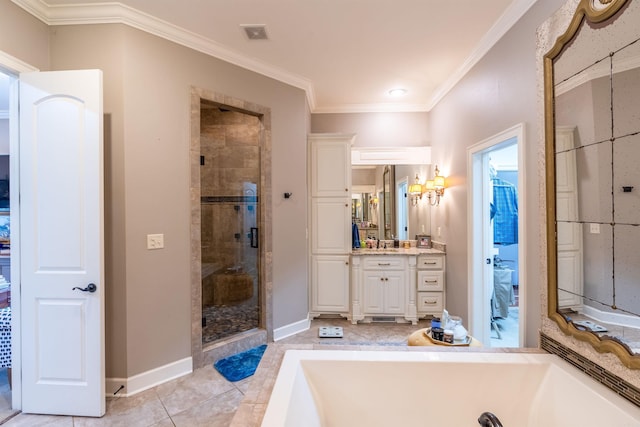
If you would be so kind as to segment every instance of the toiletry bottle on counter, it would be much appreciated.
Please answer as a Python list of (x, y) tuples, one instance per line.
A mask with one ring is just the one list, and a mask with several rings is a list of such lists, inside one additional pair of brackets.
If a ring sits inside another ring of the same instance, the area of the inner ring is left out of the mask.
[(432, 327), (431, 330), (431, 335), (433, 339), (439, 341), (443, 341), (443, 337), (444, 333), (443, 329), (439, 327)]
[(454, 334), (452, 330), (450, 329), (445, 329), (443, 332), (443, 341), (447, 343), (452, 344), (454, 341)]
[(441, 322), (439, 317), (436, 317), (434, 316), (431, 321), (431, 327), (434, 328), (436, 327), (439, 328), (441, 327)]

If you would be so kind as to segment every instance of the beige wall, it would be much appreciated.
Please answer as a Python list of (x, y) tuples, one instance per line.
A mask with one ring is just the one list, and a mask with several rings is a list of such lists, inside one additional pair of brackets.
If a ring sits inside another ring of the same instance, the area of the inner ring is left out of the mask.
[[(107, 377), (131, 376), (190, 356), (191, 325), (190, 274), (190, 195), (189, 191), (190, 87), (195, 86), (259, 104), (271, 109), (273, 157), (273, 316), (275, 328), (307, 318), (308, 313), (306, 242), (306, 149), (307, 115), (305, 95), (303, 91), (128, 27), (120, 25), (99, 25), (95, 26), (66, 26), (51, 28), (52, 69), (101, 68), (104, 72), (105, 112), (111, 116), (111, 136), (108, 142), (107, 227), (107, 335)], [(165, 250), (148, 251), (145, 245), (147, 233), (165, 233)], [(294, 197), (284, 202), (282, 192), (292, 192)]]
[[(447, 244), (447, 304), (449, 311), (468, 318), (467, 271), (467, 163), (466, 151), (468, 147), (511, 127), (519, 123), (525, 123), (526, 193), (527, 212), (538, 213), (539, 200), (537, 171), (538, 163), (538, 126), (537, 83), (535, 49), (537, 27), (558, 8), (563, 4), (564, 0), (539, 0), (529, 11), (447, 95), (428, 113), (312, 114), (312, 132), (357, 132), (356, 145), (367, 146), (402, 145), (430, 145), (432, 149), (432, 163), (438, 165), (449, 185), (441, 205), (421, 214), (425, 218), (430, 213), (431, 223), (426, 225), (426, 234), (441, 226), (442, 236), (432, 237)], [(528, 265), (526, 283), (528, 303), (526, 345), (537, 347), (540, 320), (538, 255), (539, 251), (539, 220), (536, 214), (528, 214), (526, 223)]]
[(48, 42), (49, 34), (49, 30), (47, 26), (36, 18), (11, 2), (6, 0), (0, 2), (0, 51), (4, 52), (25, 62), (28, 64), (41, 70), (47, 70), (49, 67), (49, 46)]
[(331, 132), (344, 133), (356, 133), (354, 147), (422, 146), (429, 146), (429, 125), (428, 112), (417, 112), (413, 113), (381, 113), (311, 114), (311, 131), (315, 133)]
[(518, 22), (456, 86), (445, 97), (431, 112), (430, 118), (433, 159), (448, 178), (449, 186), (443, 205), (432, 211), (432, 226), (442, 226), (443, 239), (447, 244), (447, 303), (451, 312), (467, 313), (467, 238), (467, 148), (519, 123), (525, 123), (525, 182), (527, 221), (525, 225), (527, 269), (524, 286), (526, 290), (527, 314), (526, 346), (537, 346), (540, 321), (540, 270), (539, 266), (540, 246), (539, 200), (538, 159), (539, 147), (537, 143), (539, 134), (538, 119), (536, 56), (536, 28), (563, 4), (565, 0), (539, 0)]
[[(276, 328), (307, 318), (306, 169), (306, 133), (334, 131), (359, 133), (355, 145), (432, 145), (433, 159), (450, 179), (443, 206), (434, 211), (432, 224), (442, 227), (442, 240), (448, 244), (448, 302), (452, 312), (467, 313), (466, 148), (520, 122), (526, 123), (526, 202), (528, 207), (527, 238), (527, 345), (536, 346), (540, 316), (540, 242), (538, 158), (539, 122), (536, 62), (536, 28), (560, 6), (565, 0), (540, 0), (431, 112), (395, 115), (396, 122), (405, 126), (375, 128), (368, 120), (395, 116), (381, 114), (315, 115), (310, 119), (303, 91), (121, 25), (75, 26), (50, 28), (8, 1), (0, 2), (0, 49), (40, 69), (103, 68), (105, 81), (105, 155), (107, 246), (107, 377), (128, 377), (189, 356), (190, 349), (189, 204), (189, 87), (193, 85), (257, 103), (271, 109), (273, 134), (273, 263), (274, 277), (273, 320)], [(165, 233), (166, 250), (149, 252), (145, 249), (146, 233)], [(281, 193), (292, 192), (294, 197), (285, 201)]]

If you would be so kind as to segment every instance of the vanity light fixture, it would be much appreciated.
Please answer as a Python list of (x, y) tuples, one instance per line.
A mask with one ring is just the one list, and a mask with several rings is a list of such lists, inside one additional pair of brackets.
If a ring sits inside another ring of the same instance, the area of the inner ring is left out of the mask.
[(420, 183), (418, 174), (416, 172), (415, 183), (410, 185), (408, 189), (408, 193), (411, 197), (411, 201), (413, 206), (417, 205), (419, 200), (421, 199), (424, 192), (424, 186)]
[(445, 189), (445, 177), (440, 175), (440, 172), (437, 165), (436, 165), (434, 170), (435, 174), (433, 180), (426, 180), (425, 191), (429, 200), (429, 204), (433, 206), (438, 206), (440, 202), (440, 198), (443, 197)]
[(373, 196), (370, 200), (369, 203), (371, 208), (373, 209), (377, 209), (379, 200), (377, 196)]

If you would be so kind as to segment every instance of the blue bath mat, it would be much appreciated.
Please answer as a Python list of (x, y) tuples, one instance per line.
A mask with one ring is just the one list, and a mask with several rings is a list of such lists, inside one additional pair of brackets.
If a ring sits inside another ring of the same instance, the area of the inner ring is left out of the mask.
[(265, 344), (237, 354), (221, 359), (214, 363), (216, 370), (228, 380), (233, 382), (241, 380), (254, 374), (261, 359), (268, 345)]

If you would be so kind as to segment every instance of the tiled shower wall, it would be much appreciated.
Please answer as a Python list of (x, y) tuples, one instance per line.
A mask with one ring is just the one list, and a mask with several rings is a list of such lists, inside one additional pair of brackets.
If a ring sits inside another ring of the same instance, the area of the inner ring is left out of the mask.
[[(260, 119), (255, 116), (212, 106), (207, 108), (203, 106), (201, 114), (201, 129), (200, 142), (201, 212), (202, 265), (210, 265), (212, 270), (233, 267), (239, 263), (243, 247), (247, 246), (247, 235), (242, 226), (245, 214), (257, 218), (257, 196), (260, 188), (256, 186), (257, 194), (246, 195), (243, 186), (244, 182), (260, 184)], [(251, 255), (254, 259), (246, 260), (248, 265), (256, 266), (257, 251), (244, 252), (244, 256)]]

